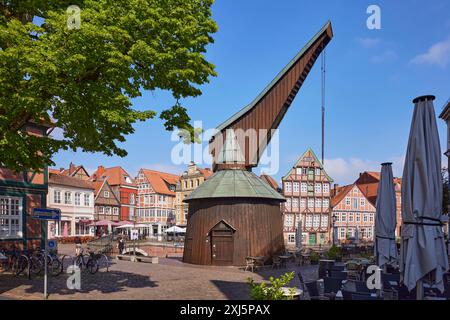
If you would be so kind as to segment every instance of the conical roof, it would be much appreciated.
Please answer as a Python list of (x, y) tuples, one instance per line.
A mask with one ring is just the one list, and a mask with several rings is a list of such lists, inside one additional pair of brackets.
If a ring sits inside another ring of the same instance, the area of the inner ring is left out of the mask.
[(218, 198), (261, 198), (279, 200), (280, 202), (285, 201), (284, 197), (273, 189), (270, 185), (253, 173), (246, 170), (221, 170), (216, 172), (207, 180), (203, 183), (188, 196), (183, 200), (186, 202), (199, 199)]

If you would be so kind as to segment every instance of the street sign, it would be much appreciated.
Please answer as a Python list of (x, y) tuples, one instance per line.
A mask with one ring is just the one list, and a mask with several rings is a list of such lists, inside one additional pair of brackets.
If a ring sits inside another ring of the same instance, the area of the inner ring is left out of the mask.
[(130, 240), (138, 240), (138, 230), (136, 229), (131, 229), (130, 234)]
[(52, 250), (56, 249), (57, 245), (57, 244), (56, 240), (48, 240), (48, 241), (47, 245), (48, 249)]
[(61, 210), (57, 208), (33, 208), (32, 216), (34, 219), (47, 220), (60, 220), (61, 216)]

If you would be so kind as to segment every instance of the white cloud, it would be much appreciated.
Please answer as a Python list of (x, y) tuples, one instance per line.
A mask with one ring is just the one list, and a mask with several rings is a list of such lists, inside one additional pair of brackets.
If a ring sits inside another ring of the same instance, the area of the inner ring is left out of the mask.
[[(380, 171), (382, 161), (368, 160), (353, 157), (347, 159), (341, 158), (325, 159), (325, 169), (329, 176), (333, 179), (335, 183), (342, 185), (353, 183), (359, 176), (359, 173), (366, 171)], [(392, 157), (385, 161), (393, 163), (393, 174), (397, 177), (401, 177), (403, 168), (404, 156), (400, 156), (398, 157)]]
[(374, 63), (378, 64), (391, 61), (396, 60), (398, 56), (396, 52), (392, 50), (386, 50), (380, 54), (376, 55), (371, 58), (371, 62)]
[(377, 38), (357, 38), (356, 41), (364, 48), (368, 49), (377, 47), (381, 42), (381, 39)]
[(447, 40), (436, 43), (430, 47), (426, 53), (420, 54), (413, 58), (410, 62), (416, 64), (420, 64), (437, 65), (441, 67), (446, 67), (450, 60), (450, 37)]

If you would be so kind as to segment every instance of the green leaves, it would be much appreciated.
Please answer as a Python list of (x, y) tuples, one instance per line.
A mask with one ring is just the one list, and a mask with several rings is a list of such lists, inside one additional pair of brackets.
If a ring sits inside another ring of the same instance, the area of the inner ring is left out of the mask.
[(255, 284), (254, 280), (249, 278), (248, 283), (250, 287), (250, 295), (253, 300), (292, 300), (295, 292), (295, 288), (290, 288), (289, 295), (286, 295), (281, 288), (287, 286), (291, 282), (294, 277), (294, 272), (282, 274), (279, 278), (269, 277), (269, 283), (263, 282), (259, 284)]
[[(1, 1), (0, 11), (4, 11), (4, 23), (0, 22), (0, 165), (18, 170), (31, 169), (36, 170), (52, 163), (51, 156), (61, 148), (125, 156), (127, 152), (117, 146), (117, 142), (125, 142), (125, 136), (134, 132), (133, 123), (155, 118), (156, 111), (132, 109), (131, 99), (141, 96), (143, 90), (168, 89), (177, 101), (181, 98), (201, 95), (200, 85), (209, 82), (209, 77), (215, 76), (214, 66), (205, 59), (204, 54), (207, 45), (213, 42), (211, 34), (217, 31), (217, 26), (211, 18), (212, 1), (198, 0), (135, 0), (123, 1), (101, 0), (70, 1), (48, 0), (44, 1)], [(49, 139), (38, 140), (27, 135), (18, 137), (19, 131), (28, 120), (51, 119), (64, 131), (62, 140), (53, 142)], [(186, 107), (181, 107), (178, 103), (173, 107), (166, 107), (159, 116), (163, 120), (166, 130), (183, 129), (189, 132), (190, 140), (194, 142), (199, 133), (192, 128)], [(67, 26), (68, 15), (66, 9), (69, 4), (77, 4), (81, 10), (81, 28), (69, 30)], [(37, 15), (46, 19), (41, 27), (29, 22), (30, 18)], [(42, 155), (36, 155), (37, 149)]]

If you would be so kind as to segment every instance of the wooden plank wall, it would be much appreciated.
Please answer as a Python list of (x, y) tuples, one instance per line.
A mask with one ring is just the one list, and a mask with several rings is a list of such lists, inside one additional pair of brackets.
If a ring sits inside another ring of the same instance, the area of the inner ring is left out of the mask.
[(185, 247), (183, 261), (189, 263), (207, 265), (211, 264), (211, 248), (209, 232), (219, 221), (224, 220), (237, 230), (234, 234), (234, 251), (233, 264), (238, 266), (245, 265), (245, 257), (250, 256), (265, 256), (268, 261), (272, 256), (278, 254), (284, 250), (282, 219), (279, 202), (266, 199), (256, 199), (246, 198), (240, 199), (232, 198), (228, 199), (224, 198), (222, 199), (209, 199), (193, 201), (189, 202), (189, 212)]

